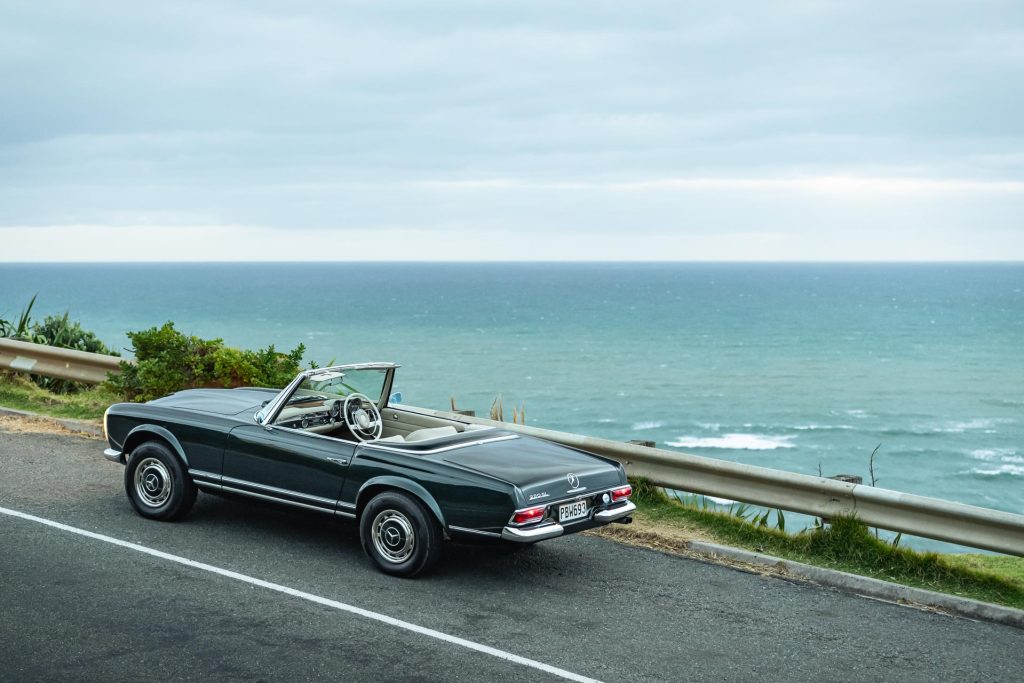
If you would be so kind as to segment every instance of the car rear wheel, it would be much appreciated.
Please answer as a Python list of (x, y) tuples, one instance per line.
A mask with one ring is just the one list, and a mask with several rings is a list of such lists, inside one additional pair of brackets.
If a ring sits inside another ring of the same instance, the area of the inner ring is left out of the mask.
[(161, 442), (149, 441), (140, 445), (133, 450), (125, 469), (125, 489), (132, 506), (140, 516), (163, 521), (171, 521), (181, 518), (191, 510), (197, 495), (197, 489), (177, 455)]
[(360, 517), (360, 537), (364, 550), (380, 571), (397, 576), (412, 577), (431, 569), (440, 558), (443, 540), (440, 526), (430, 512), (416, 499), (406, 494), (395, 491), (387, 491), (376, 496), (367, 504)]

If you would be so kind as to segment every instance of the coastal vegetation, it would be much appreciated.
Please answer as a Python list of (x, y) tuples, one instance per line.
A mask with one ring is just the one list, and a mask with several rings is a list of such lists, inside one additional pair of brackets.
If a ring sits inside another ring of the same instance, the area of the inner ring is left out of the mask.
[(984, 554), (956, 555), (917, 551), (877, 538), (870, 528), (855, 518), (844, 517), (795, 533), (767, 524), (766, 515), (752, 516), (744, 506), (737, 506), (732, 512), (720, 511), (702, 503), (703, 496), (670, 497), (661, 489), (643, 480), (633, 480), (634, 500), (638, 506), (638, 521), (650, 526), (657, 537), (659, 529), (678, 532), (672, 536), (699, 536), (715, 542), (805, 563), (926, 589), (1024, 609), (1024, 558)]
[(247, 386), (282, 387), (288, 384), (300, 370), (305, 347), (301, 344), (287, 353), (278, 353), (273, 345), (253, 351), (226, 346), (222, 339), (203, 339), (194, 335), (187, 335), (175, 329), (173, 321), (162, 326), (128, 333), (136, 363), (121, 362), (121, 374), (110, 376), (107, 385), (126, 400), (151, 400), (183, 389), (209, 387), (225, 388)]
[(98, 421), (110, 404), (122, 401), (121, 397), (105, 384), (96, 385), (73, 392), (58, 393), (38, 386), (28, 375), (7, 371), (0, 371), (0, 406), (55, 417)]
[[(60, 399), (31, 392), (16, 381), (4, 383), (9, 408), (42, 404), (54, 410), (81, 414), (61, 414), (65, 417), (87, 417), (94, 399), (151, 400), (186, 388), (256, 386), (283, 387), (294, 378), (301, 368), (305, 347), (301, 344), (287, 353), (279, 353), (273, 345), (255, 350), (239, 349), (227, 346), (220, 338), (208, 339), (182, 333), (169, 321), (162, 326), (127, 333), (135, 362), (121, 361), (119, 374), (111, 374), (105, 384), (98, 388), (83, 383), (34, 375), (28, 375), (36, 385), (56, 395), (84, 394), (77, 399)], [(86, 330), (66, 312), (61, 316), (48, 316), (41, 322), (34, 322), (31, 312), (37, 300), (35, 295), (14, 319), (0, 318), (0, 336), (45, 345), (116, 356), (121, 354), (109, 348), (92, 332)]]
[[(32, 319), (32, 311), (37, 297), (33, 296), (16, 318), (11, 320), (0, 318), (0, 336), (27, 342), (94, 353), (118, 356), (117, 352), (107, 347), (93, 332), (84, 330), (79, 322), (71, 320), (69, 312), (59, 315), (46, 316), (41, 323)], [(75, 393), (90, 388), (89, 384), (31, 374), (32, 381), (40, 387), (57, 394)]]

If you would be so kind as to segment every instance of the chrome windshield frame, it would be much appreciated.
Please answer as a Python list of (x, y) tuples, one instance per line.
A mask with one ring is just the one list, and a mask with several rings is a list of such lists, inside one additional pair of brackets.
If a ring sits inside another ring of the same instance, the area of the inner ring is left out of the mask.
[(332, 366), (305, 370), (301, 372), (264, 407), (253, 416), (255, 422), (269, 429), (288, 400), (304, 381), (319, 374), (336, 371), (372, 369), (382, 369), (387, 371), (386, 377), (378, 403), (380, 410), (385, 407), (393, 382), (395, 371), (400, 365), (388, 362), (372, 362)]

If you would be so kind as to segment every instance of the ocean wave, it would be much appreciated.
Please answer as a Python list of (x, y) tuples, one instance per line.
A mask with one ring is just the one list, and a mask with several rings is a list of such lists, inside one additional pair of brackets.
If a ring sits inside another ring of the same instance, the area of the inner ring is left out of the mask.
[(632, 429), (636, 431), (641, 431), (661, 428), (664, 426), (664, 422), (660, 421), (639, 421), (632, 424)]
[(774, 436), (751, 434), (737, 433), (733, 434), (725, 434), (720, 437), (705, 437), (683, 436), (674, 441), (669, 441), (665, 443), (671, 447), (743, 450), (773, 450), (781, 448), (791, 448), (796, 447), (791, 442), (796, 436)]
[(976, 449), (969, 452), (970, 457), (975, 459), (989, 462), (1020, 463), (1024, 463), (1024, 456), (1019, 456), (1013, 448), (992, 448), (990, 449)]
[(696, 426), (709, 431), (719, 431), (721, 426), (720, 423), (709, 423), (697, 422)]
[[(841, 424), (826, 424), (810, 423), (790, 425), (775, 423), (752, 423), (748, 422), (741, 425), (742, 429), (773, 431), (847, 431), (860, 430), (864, 428), (851, 425)], [(695, 423), (701, 427), (705, 427), (712, 426), (704, 423)], [(712, 431), (718, 431), (719, 425), (712, 425), (716, 428)]]
[(854, 430), (859, 428), (849, 425), (830, 425), (808, 424), (806, 425), (795, 425), (785, 428), (800, 431), (839, 431)]
[(965, 421), (950, 421), (932, 429), (932, 431), (940, 433), (961, 433), (965, 431), (978, 429), (987, 430), (994, 428), (997, 424), (1008, 421), (1004, 419), (1001, 420), (992, 418), (976, 418)]
[(993, 468), (973, 468), (971, 471), (972, 474), (986, 477), (1005, 476), (1024, 476), (1024, 465), (1019, 465), (1006, 463)]
[(1014, 422), (1014, 420), (1005, 418), (977, 418), (968, 420), (955, 420), (938, 423), (920, 423), (907, 427), (895, 427), (880, 429), (878, 433), (889, 436), (934, 436), (948, 434), (959, 434), (971, 431), (981, 431), (987, 434), (997, 433), (996, 426)]

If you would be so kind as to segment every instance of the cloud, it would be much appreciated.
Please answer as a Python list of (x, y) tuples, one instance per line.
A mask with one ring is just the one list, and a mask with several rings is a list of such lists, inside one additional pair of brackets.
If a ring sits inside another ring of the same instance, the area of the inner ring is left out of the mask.
[[(864, 224), (888, 226), (869, 252), (888, 259), (912, 236), (993, 247), (984, 258), (1024, 257), (1019, 237), (1024, 171), (1024, 20), (1016, 3), (917, 6), (794, 2), (693, 6), (667, 2), (591, 3), (584, 12), (575, 6), (525, 1), (512, 3), (312, 2), (282, 5), (258, 2), (5, 4), (0, 14), (0, 186), (0, 239), (28, 226), (161, 226), (162, 233), (208, 227), (280, 231), (279, 241), (293, 240), (302, 231), (353, 230), (434, 235), (419, 252), (425, 258), (445, 258), (444, 241), (539, 233), (597, 251), (594, 242), (623, 231), (655, 252), (672, 239), (699, 256), (724, 253), (708, 234), (787, 234), (793, 258), (838, 258), (850, 250), (813, 238), (825, 227), (847, 241), (864, 238)], [(749, 239), (730, 243), (735, 258), (760, 257)], [(22, 258), (8, 242), (0, 260)]]

